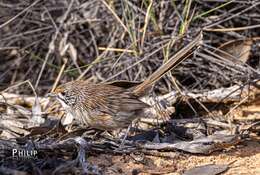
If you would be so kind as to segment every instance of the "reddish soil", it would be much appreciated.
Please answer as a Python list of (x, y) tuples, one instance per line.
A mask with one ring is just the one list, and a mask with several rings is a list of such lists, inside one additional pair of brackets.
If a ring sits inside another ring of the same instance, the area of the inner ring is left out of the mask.
[(229, 168), (223, 175), (256, 175), (260, 174), (260, 142), (255, 141), (251, 141), (238, 146), (219, 152), (212, 153), (211, 155), (193, 155), (185, 153), (168, 153), (171, 154), (176, 154), (175, 158), (165, 158), (156, 156), (152, 156), (148, 155), (142, 156), (117, 155), (105, 154), (91, 156), (87, 159), (92, 165), (96, 165), (101, 168), (107, 174), (113, 175), (116, 174), (138, 174), (142, 175), (151, 174), (160, 174), (177, 175), (181, 174), (185, 170), (190, 169), (194, 167), (209, 164), (227, 164), (231, 163)]

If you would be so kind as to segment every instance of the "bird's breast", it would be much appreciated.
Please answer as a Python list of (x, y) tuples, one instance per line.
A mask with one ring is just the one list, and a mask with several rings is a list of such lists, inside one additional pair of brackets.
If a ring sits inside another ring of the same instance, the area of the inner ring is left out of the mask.
[(118, 122), (114, 120), (114, 117), (108, 114), (103, 113), (97, 110), (82, 110), (78, 109), (74, 111), (74, 113), (75, 117), (81, 121), (81, 122), (90, 127), (102, 130), (114, 130), (120, 128), (121, 128), (121, 126)]

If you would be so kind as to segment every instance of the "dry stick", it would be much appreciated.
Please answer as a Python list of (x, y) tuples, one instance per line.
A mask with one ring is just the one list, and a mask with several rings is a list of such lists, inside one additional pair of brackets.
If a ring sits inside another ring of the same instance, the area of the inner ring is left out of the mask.
[(56, 24), (54, 20), (49, 12), (49, 10), (45, 7), (43, 8), (46, 10), (47, 14), (50, 19), (56, 30), (58, 30), (58, 26)]
[(0, 51), (4, 50), (8, 50), (19, 49), (19, 47), (11, 46), (7, 47), (0, 47)]
[(112, 14), (118, 21), (122, 26), (126, 32), (128, 32), (129, 35), (131, 35), (131, 34), (128, 30), (127, 28), (122, 21), (118, 16), (113, 10), (105, 1), (105, 0), (100, 1), (107, 7)]
[(256, 3), (251, 6), (241, 11), (240, 12), (233, 15), (224, 19), (224, 20), (219, 21), (214, 23), (210, 25), (205, 27), (205, 28), (209, 28), (219, 24), (223, 22), (227, 21), (237, 16), (238, 16), (243, 13), (259, 5), (260, 3)]
[[(147, 59), (151, 56), (155, 54), (161, 50), (162, 49), (166, 47), (167, 47), (168, 43), (167, 43), (163, 45), (152, 52), (146, 56), (144, 57), (140, 60), (129, 66), (123, 70), (119, 72), (108, 78), (104, 81), (102, 82), (109, 82), (107, 81), (111, 80), (119, 75), (132, 68), (135, 66), (136, 66), (142, 62)], [(182, 35), (181, 37), (177, 38), (179, 39), (183, 37)]]
[(58, 75), (52, 88), (51, 92), (53, 92), (57, 86), (58, 83), (61, 77), (62, 73), (63, 73), (67, 63), (68, 59), (66, 58), (64, 58), (64, 64), (62, 66)]
[(24, 37), (26, 35), (33, 35), (35, 33), (39, 32), (43, 33), (44, 30), (52, 29), (52, 28), (51, 26), (47, 26), (47, 27), (38, 28), (33, 30), (28, 31), (19, 33), (17, 34), (12, 34), (12, 35), (5, 38), (1, 38), (0, 42), (1, 41), (2, 41), (14, 39), (20, 37)]
[[(231, 61), (226, 59), (211, 51), (207, 49), (204, 49), (204, 51), (205, 51), (209, 54), (210, 54), (216, 58), (220, 59), (221, 61), (222, 59), (221, 63), (225, 63), (223, 61), (227, 62), (228, 63), (230, 64), (228, 65), (234, 65), (235, 63), (235, 67), (239, 67), (238, 66), (240, 67), (238, 68), (242, 70), (242, 67), (238, 65), (240, 64), (243, 65), (244, 66), (248, 66), (245, 68), (249, 69), (254, 72), (258, 74), (260, 74), (260, 71), (257, 70), (248, 65), (249, 64), (244, 63), (241, 61), (237, 59), (232, 59)], [(216, 50), (221, 53), (224, 54), (225, 54), (227, 53), (222, 50), (206, 44), (204, 44), (202, 45), (208, 48)], [(251, 39), (255, 41), (260, 39), (259, 37), (256, 37)], [(229, 54), (229, 56), (233, 57), (233, 56)], [(238, 62), (239, 64), (237, 64)], [(243, 70), (244, 72), (244, 69)]]
[(21, 82), (17, 84), (7, 88), (0, 92), (0, 94), (7, 91), (11, 89), (19, 86), (24, 84), (28, 83), (32, 90), (35, 96), (37, 96), (35, 89), (29, 80), (28, 80)]
[[(243, 35), (240, 34), (236, 32), (230, 31), (231, 32), (226, 32), (226, 34), (236, 38), (243, 38)], [(208, 20), (210, 19), (204, 18), (203, 19), (206, 23), (210, 23), (213, 21)], [(221, 25), (220, 24), (216, 25), (216, 26), (220, 28), (225, 28)], [(204, 31), (204, 29), (206, 30), (206, 28), (203, 28), (202, 30)]]
[(247, 100), (248, 100), (249, 96), (246, 96), (245, 98), (241, 100), (238, 104), (231, 109), (230, 110), (229, 112), (225, 114), (224, 118), (227, 118), (229, 114), (230, 114), (237, 108), (241, 105)]
[[(108, 48), (114, 44), (114, 40), (111, 40), (108, 45), (107, 49), (95, 58), (95, 60), (91, 62), (88, 66), (81, 74), (77, 79), (78, 80), (82, 79), (94, 65), (100, 61), (102, 57), (104, 57), (105, 54), (109, 51)], [(113, 39), (113, 36), (112, 37)]]
[(75, 0), (71, 0), (71, 1), (67, 10), (63, 16), (63, 19), (62, 17), (61, 22), (58, 29), (57, 28), (54, 36), (52, 40), (49, 45), (49, 49), (45, 57), (45, 59), (39, 74), (37, 80), (35, 84), (35, 88), (37, 88), (43, 72), (45, 68), (49, 57), (51, 53), (53, 53), (55, 49), (55, 42), (57, 38), (58, 34), (68, 15), (70, 10), (71, 10), (73, 4)]
[(24, 13), (39, 2), (42, 0), (37, 0), (39, 1), (36, 1), (26, 8), (12, 18), (7, 21), (1, 25), (0, 24), (0, 29), (7, 25), (17, 18), (18, 17)]
[(254, 25), (242, 27), (229, 28), (225, 28), (221, 29), (221, 28), (216, 29), (212, 29), (208, 28), (203, 29), (203, 31), (218, 32), (223, 32), (238, 31), (252, 29), (256, 28), (260, 28), (260, 24), (256, 24), (258, 25)]
[(166, 47), (166, 46), (168, 43), (160, 47), (154, 51), (143, 58), (137, 62), (129, 66), (123, 70), (115, 74), (109, 78), (104, 81), (105, 82), (106, 82), (112, 79), (128, 70), (139, 64), (150, 57), (151, 56), (158, 52), (163, 48)]
[[(24, 84), (28, 83), (32, 90), (35, 96), (35, 99), (34, 106), (36, 102), (36, 105), (38, 101), (39, 103), (37, 94), (35, 90), (35, 89), (29, 80), (25, 80), (27, 81), (22, 82), (7, 88), (1, 92), (0, 93), (1, 94), (6, 91), (10, 89), (21, 85)], [(34, 107), (32, 107), (32, 115), (34, 112)], [(41, 115), (43, 113), (41, 112), (37, 114)]]
[[(51, 41), (49, 45), (49, 49), (45, 57), (45, 58), (44, 62), (42, 66), (36, 82), (35, 84), (35, 88), (37, 88), (41, 77), (47, 63), (48, 57), (49, 59), (50, 54), (54, 52), (54, 43), (56, 39), (57, 35), (55, 33), (55, 36), (52, 41)], [(56, 33), (58, 33), (57, 31)]]
[[(127, 53), (131, 53), (128, 51), (132, 51), (128, 49), (131, 48), (132, 48), (135, 43), (132, 43), (128, 46), (127, 46), (126, 50), (125, 48), (122, 54), (120, 54), (120, 55), (111, 67), (111, 71), (112, 70), (117, 66), (119, 61), (125, 54), (125, 53), (129, 52)], [(135, 50), (131, 50), (134, 52), (131, 52), (135, 55), (137, 55), (137, 52)]]
[(102, 47), (98, 47), (98, 50), (106, 51), (105, 50), (109, 51), (120, 52), (135, 53), (137, 53), (133, 50), (126, 49), (116, 48), (112, 48)]
[(151, 0), (149, 6), (148, 6), (146, 14), (145, 19), (144, 29), (141, 41), (141, 48), (143, 49), (145, 37), (147, 28), (149, 22), (149, 18), (150, 16), (149, 15), (153, 4), (153, 0)]
[(230, 1), (225, 3), (218, 6), (207, 11), (195, 16), (193, 19), (193, 20), (197, 20), (195, 19), (199, 18), (203, 19), (204, 16), (209, 14), (215, 11), (217, 11), (217, 12), (222, 8), (228, 5), (229, 4), (234, 2), (234, 0), (232, 0)]

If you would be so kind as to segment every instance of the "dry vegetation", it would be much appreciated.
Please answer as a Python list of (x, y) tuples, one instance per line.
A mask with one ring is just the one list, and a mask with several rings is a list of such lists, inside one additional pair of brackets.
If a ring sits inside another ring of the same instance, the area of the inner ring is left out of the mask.
[[(164, 0), (160, 1), (152, 0), (117, 0), (0, 0), (0, 170), (0, 174), (149, 174), (202, 174), (202, 170), (207, 175), (222, 173), (227, 175), (236, 174), (260, 174), (260, 144), (259, 140), (260, 124), (260, 2), (256, 0), (234, 0), (230, 1), (220, 0)], [(145, 99), (156, 107), (155, 113), (164, 114), (164, 110), (170, 110), (172, 115), (155, 119), (142, 119), (129, 134), (124, 147), (120, 147), (121, 140), (106, 133), (98, 133), (94, 130), (83, 128), (76, 122), (71, 123), (59, 104), (45, 95), (59, 84), (78, 79), (99, 83), (123, 80), (137, 82), (144, 80), (161, 65), (190, 43), (200, 32), (204, 35), (199, 47), (192, 51), (188, 58), (167, 74), (154, 86), (150, 96)], [(13, 157), (13, 149), (31, 152), (37, 151), (37, 155)], [(199, 169), (190, 169), (201, 165), (208, 165)]]

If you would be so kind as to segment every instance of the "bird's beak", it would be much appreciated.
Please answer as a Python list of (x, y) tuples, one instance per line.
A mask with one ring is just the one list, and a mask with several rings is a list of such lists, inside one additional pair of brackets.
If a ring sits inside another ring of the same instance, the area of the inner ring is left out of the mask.
[(56, 93), (52, 92), (50, 93), (48, 93), (44, 96), (49, 97), (56, 97), (58, 95)]

